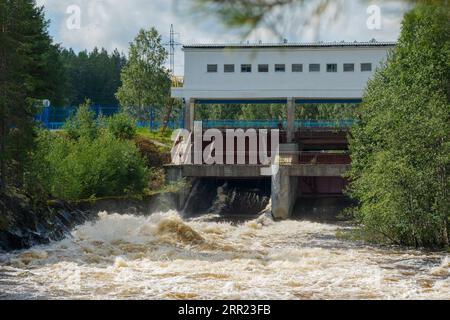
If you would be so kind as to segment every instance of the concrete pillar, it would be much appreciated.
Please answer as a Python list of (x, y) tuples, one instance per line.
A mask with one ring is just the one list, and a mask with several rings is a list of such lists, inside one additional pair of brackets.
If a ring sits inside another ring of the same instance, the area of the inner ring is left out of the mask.
[(295, 125), (295, 99), (293, 98), (288, 98), (287, 101), (287, 125), (286, 129), (287, 133), (287, 143), (292, 143), (294, 139)]
[(276, 163), (272, 177), (272, 188), (271, 192), (272, 206), (272, 214), (275, 219), (283, 220), (291, 217), (298, 195), (298, 177), (290, 177), (290, 170), (292, 165), (298, 163), (298, 145), (294, 144), (284, 144), (280, 146), (280, 153)]
[(185, 125), (184, 123), (185, 129), (186, 129), (192, 132), (194, 127), (195, 113), (195, 99), (191, 98), (187, 98), (186, 100), (185, 98)]
[[(188, 178), (187, 184), (175, 194), (173, 194), (173, 199), (175, 203), (177, 210), (181, 211), (184, 207), (189, 196), (191, 191), (191, 187), (192, 183)], [(170, 184), (180, 182), (183, 178), (183, 166), (165, 166), (166, 174), (166, 183)]]

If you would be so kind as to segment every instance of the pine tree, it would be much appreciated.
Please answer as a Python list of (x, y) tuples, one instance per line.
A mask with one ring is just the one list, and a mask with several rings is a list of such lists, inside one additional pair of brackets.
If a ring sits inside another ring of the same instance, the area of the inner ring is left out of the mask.
[(23, 175), (28, 156), (34, 144), (34, 117), (37, 111), (38, 100), (51, 99), (56, 102), (61, 96), (59, 48), (53, 44), (48, 32), (48, 23), (45, 19), (43, 9), (35, 6), (35, 2), (31, 0), (0, 0), (0, 7), (0, 187), (2, 191), (8, 183), (19, 188), (23, 186)]

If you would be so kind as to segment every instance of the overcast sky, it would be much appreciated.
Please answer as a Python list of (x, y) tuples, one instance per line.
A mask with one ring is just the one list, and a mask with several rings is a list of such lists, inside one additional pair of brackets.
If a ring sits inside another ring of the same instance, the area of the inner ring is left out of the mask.
[[(280, 42), (280, 36), (269, 27), (263, 27), (246, 37), (242, 32), (225, 28), (217, 19), (210, 15), (193, 14), (190, 9), (190, 0), (37, 0), (37, 4), (44, 5), (47, 18), (51, 20), (50, 32), (56, 41), (66, 47), (71, 47), (76, 51), (101, 47), (111, 50), (117, 48), (126, 54), (128, 46), (140, 28), (156, 27), (163, 36), (165, 43), (169, 38), (170, 25), (173, 24), (177, 33), (176, 40), (181, 43), (212, 43), (239, 42), (245, 40), (271, 42)], [(328, 41), (367, 41), (374, 38), (380, 41), (394, 41), (398, 38), (402, 16), (407, 9), (404, 5), (399, 4), (394, 1), (364, 1), (346, 0), (344, 9), (341, 8), (339, 18), (328, 18), (333, 15), (333, 9), (314, 24), (309, 26), (303, 26), (304, 17), (309, 15), (307, 7), (296, 12), (295, 8), (283, 13), (283, 18), (275, 22), (277, 31), (291, 42)], [(381, 27), (370, 30), (367, 26), (367, 20), (373, 16), (367, 13), (369, 5), (377, 5), (381, 10)], [(183, 54), (178, 46), (176, 58), (176, 73), (181, 75), (183, 71)], [(80, 26), (76, 26), (77, 20), (73, 17), (79, 7)]]

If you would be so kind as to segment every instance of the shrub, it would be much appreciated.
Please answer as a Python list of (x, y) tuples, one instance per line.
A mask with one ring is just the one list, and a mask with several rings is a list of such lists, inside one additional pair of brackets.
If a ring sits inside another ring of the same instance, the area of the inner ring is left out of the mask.
[(99, 127), (97, 122), (95, 119), (95, 114), (90, 108), (90, 101), (86, 99), (86, 102), (79, 107), (75, 115), (73, 116), (65, 123), (64, 128), (71, 139), (78, 139), (82, 137), (86, 137), (90, 139), (94, 139), (98, 136), (99, 132)]
[(113, 116), (106, 120), (107, 128), (116, 138), (125, 140), (129, 140), (133, 139), (136, 135), (137, 130), (135, 122), (131, 117), (124, 113), (120, 113)]
[(117, 139), (111, 133), (104, 131), (95, 140), (82, 135), (78, 140), (72, 140), (59, 136), (53, 136), (49, 148), (47, 143), (41, 145), (49, 151), (44, 161), (48, 164), (47, 177), (43, 180), (47, 181), (46, 187), (52, 196), (66, 200), (76, 200), (97, 197), (142, 193), (147, 185), (149, 177), (149, 171), (133, 142)]

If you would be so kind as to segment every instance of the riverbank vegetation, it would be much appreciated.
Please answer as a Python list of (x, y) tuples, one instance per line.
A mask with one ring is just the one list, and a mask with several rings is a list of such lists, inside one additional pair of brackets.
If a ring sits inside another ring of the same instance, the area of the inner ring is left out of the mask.
[(396, 50), (390, 55), (386, 64), (369, 83), (360, 112), (360, 122), (352, 131), (351, 145), (352, 163), (350, 194), (361, 203), (355, 211), (355, 217), (364, 227), (365, 235), (369, 240), (416, 246), (449, 246), (450, 226), (450, 11), (448, 7), (436, 5), (420, 5), (405, 16), (400, 37)]
[(133, 140), (136, 136), (136, 129), (131, 119), (121, 113), (108, 119), (95, 120), (95, 116), (89, 109), (89, 103), (81, 105), (76, 115), (68, 122), (66, 131), (55, 134), (47, 131), (41, 131), (37, 140), (37, 147), (32, 158), (33, 167), (36, 174), (33, 184), (38, 184), (42, 189), (43, 193), (55, 198), (71, 201), (96, 197), (142, 194), (149, 185), (151, 170), (146, 164)]
[[(72, 201), (85, 198), (153, 193), (164, 187), (164, 176), (161, 167), (168, 159), (164, 149), (155, 141), (138, 132), (135, 124), (138, 119), (131, 111), (134, 104), (123, 103), (123, 109), (128, 112), (106, 118), (101, 115), (97, 119), (88, 107), (91, 102), (82, 105), (74, 117), (69, 120), (62, 131), (50, 132), (39, 129), (34, 117), (45, 99), (49, 99), (53, 105), (74, 105), (91, 98), (94, 104), (117, 104), (116, 93), (125, 92), (130, 102), (137, 93), (128, 85), (127, 76), (130, 71), (140, 70), (138, 58), (132, 49), (128, 59), (116, 50), (111, 54), (104, 50), (95, 49), (91, 52), (83, 51), (77, 53), (54, 44), (48, 33), (49, 22), (45, 20), (44, 11), (31, 0), (0, 2), (0, 59), (0, 90), (2, 94), (0, 100), (0, 193), (29, 199), (38, 206), (47, 200), (55, 198)], [(166, 90), (160, 93), (158, 103), (152, 101), (162, 114), (172, 117), (166, 113), (165, 98), (169, 97), (170, 75), (163, 65), (167, 53), (161, 43), (161, 38), (154, 28), (150, 32), (140, 31), (147, 36), (141, 44), (142, 37), (138, 36), (135, 41), (148, 54), (159, 51), (158, 80), (141, 77), (137, 82), (157, 86), (164, 81)], [(1, 211), (6, 210), (0, 198)], [(153, 74), (151, 69), (146, 75)]]

